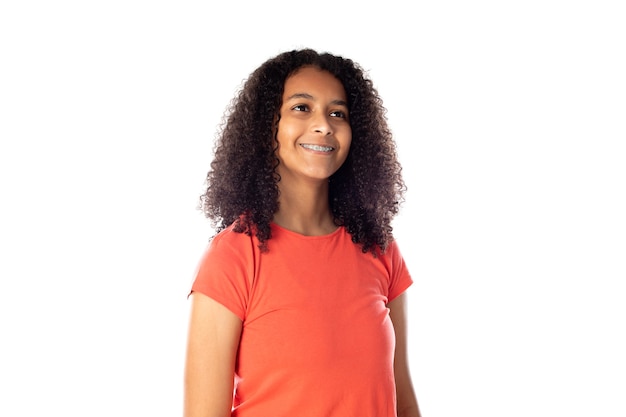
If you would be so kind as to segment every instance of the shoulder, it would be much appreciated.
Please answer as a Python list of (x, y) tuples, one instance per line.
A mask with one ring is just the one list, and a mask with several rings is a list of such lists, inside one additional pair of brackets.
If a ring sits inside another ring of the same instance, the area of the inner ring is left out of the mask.
[(219, 232), (211, 238), (209, 245), (209, 249), (214, 248), (220, 248), (236, 246), (237, 247), (246, 247), (250, 245), (258, 244), (258, 239), (252, 234), (236, 231), (236, 224), (232, 223), (231, 225)]
[(400, 249), (396, 240), (392, 239), (388, 244), (384, 251), (382, 251), (381, 256), (391, 262), (397, 263), (403, 261), (403, 258)]
[(255, 253), (258, 252), (258, 240), (255, 236), (235, 231), (233, 225), (230, 226), (216, 234), (210, 241), (205, 250), (201, 262), (201, 267), (209, 265), (212, 267), (219, 265), (226, 265), (234, 263), (248, 264), (255, 257)]
[(407, 265), (406, 264), (403, 256), (396, 240), (391, 240), (387, 246), (384, 251), (378, 251), (377, 257), (384, 266), (391, 276), (408, 275)]

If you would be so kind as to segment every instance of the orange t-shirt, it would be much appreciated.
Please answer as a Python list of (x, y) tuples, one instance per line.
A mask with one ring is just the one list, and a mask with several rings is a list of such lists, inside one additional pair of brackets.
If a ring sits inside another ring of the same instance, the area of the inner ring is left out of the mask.
[(392, 417), (396, 416), (395, 386), (393, 368), (395, 341), (394, 331), (386, 304), (409, 287), (412, 281), (396, 243), (392, 242), (385, 253), (376, 258), (370, 253), (362, 253), (360, 246), (352, 242), (350, 234), (342, 227), (330, 234), (322, 236), (304, 236), (272, 224), (272, 237), (268, 242), (269, 252), (260, 252), (256, 238), (232, 231), (232, 227), (223, 231), (212, 240), (199, 265), (192, 289), (208, 296), (227, 307), (244, 322), (237, 358), (232, 416), (245, 417)]

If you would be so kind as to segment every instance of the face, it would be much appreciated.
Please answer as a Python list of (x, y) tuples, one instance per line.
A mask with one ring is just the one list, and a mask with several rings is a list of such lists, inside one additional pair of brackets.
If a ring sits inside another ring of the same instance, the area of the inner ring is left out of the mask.
[(311, 67), (304, 67), (289, 77), (285, 83), (277, 134), (278, 145), (277, 156), (281, 162), (277, 169), (282, 181), (325, 181), (338, 170), (347, 158), (352, 138), (345, 90), (341, 82), (328, 72)]

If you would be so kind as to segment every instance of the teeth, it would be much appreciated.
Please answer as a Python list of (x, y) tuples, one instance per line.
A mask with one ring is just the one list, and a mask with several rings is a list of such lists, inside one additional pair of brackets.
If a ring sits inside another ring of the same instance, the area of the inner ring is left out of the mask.
[(302, 144), (301, 146), (307, 149), (324, 152), (329, 152), (335, 149), (333, 147), (316, 145), (308, 144)]

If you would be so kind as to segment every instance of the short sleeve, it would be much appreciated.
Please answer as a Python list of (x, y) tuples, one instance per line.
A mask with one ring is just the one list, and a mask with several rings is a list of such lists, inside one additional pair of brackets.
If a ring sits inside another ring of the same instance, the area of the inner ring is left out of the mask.
[(402, 255), (396, 242), (392, 241), (389, 245), (385, 253), (388, 262), (390, 277), (388, 296), (388, 301), (390, 302), (404, 292), (412, 285), (413, 281)]
[(214, 238), (201, 257), (190, 292), (199, 292), (213, 299), (226, 307), (243, 321), (246, 317), (254, 264), (253, 259), (252, 238), (242, 233), (235, 233), (230, 228), (223, 231)]

